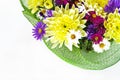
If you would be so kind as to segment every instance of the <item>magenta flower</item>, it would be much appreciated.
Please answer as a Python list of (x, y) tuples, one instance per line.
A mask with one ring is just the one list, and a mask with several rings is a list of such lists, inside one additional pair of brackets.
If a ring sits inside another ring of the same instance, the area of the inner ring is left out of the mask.
[(87, 21), (88, 21), (95, 25), (96, 26), (98, 26), (104, 23), (104, 18), (103, 18), (100, 16), (96, 15), (96, 12), (94, 11), (89, 11), (87, 15), (86, 13), (85, 19), (87, 19)]
[(104, 35), (105, 31), (105, 27), (102, 25), (100, 26), (96, 29), (96, 32), (102, 35)]
[(92, 41), (96, 44), (99, 44), (103, 39), (103, 37), (99, 34), (97, 33), (91, 36)]
[(81, 2), (78, 0), (72, 0), (69, 2), (71, 8), (73, 4), (74, 5), (77, 7), (77, 4)]
[(88, 35), (87, 38), (90, 40), (94, 39), (93, 38), (94, 33), (95, 34), (99, 34), (99, 35), (103, 36), (105, 32), (105, 30), (104, 26), (96, 26), (95, 28), (95, 26), (91, 24), (89, 25), (88, 26), (86, 31)]
[(41, 40), (43, 37), (45, 33), (46, 24), (45, 24), (42, 22), (38, 22), (34, 28), (32, 33), (33, 33), (34, 38), (38, 39), (36, 40)]
[[(96, 15), (96, 12), (94, 11), (90, 11), (90, 13), (89, 11), (87, 15), (86, 13), (85, 19), (87, 19), (87, 26), (88, 26), (86, 30), (87, 34), (88, 34), (87, 38), (90, 40), (91, 40), (97, 44), (98, 43), (101, 41), (102, 37), (103, 36), (105, 32), (104, 23), (104, 18), (103, 18), (100, 16)], [(98, 41), (97, 38), (94, 37), (97, 36), (98, 36)]]
[(74, 3), (75, 7), (78, 2), (79, 4), (79, 0), (55, 0), (55, 4), (58, 6), (64, 5), (63, 6), (64, 8), (66, 4), (69, 3), (70, 9)]
[(69, 0), (55, 0), (55, 4), (58, 6), (64, 5), (64, 6), (71, 1)]

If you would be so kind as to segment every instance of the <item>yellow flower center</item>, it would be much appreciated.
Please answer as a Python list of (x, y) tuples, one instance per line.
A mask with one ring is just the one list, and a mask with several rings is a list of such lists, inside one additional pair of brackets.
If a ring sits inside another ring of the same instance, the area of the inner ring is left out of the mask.
[(44, 10), (41, 11), (44, 15), (46, 12), (45, 8)]
[(101, 43), (99, 44), (100, 48), (104, 48), (105, 46), (105, 44), (103, 43)]
[(74, 3), (77, 4), (80, 2), (76, 0), (75, 1)]
[(42, 29), (40, 28), (39, 27), (38, 33), (41, 34), (42, 33)]
[(49, 3), (46, 3), (46, 6), (49, 6)]
[(76, 38), (75, 34), (72, 34), (71, 37), (71, 39), (75, 39)]
[(98, 37), (95, 37), (95, 41), (99, 40), (98, 39)]
[(95, 18), (96, 18), (96, 14), (92, 14), (92, 17)]

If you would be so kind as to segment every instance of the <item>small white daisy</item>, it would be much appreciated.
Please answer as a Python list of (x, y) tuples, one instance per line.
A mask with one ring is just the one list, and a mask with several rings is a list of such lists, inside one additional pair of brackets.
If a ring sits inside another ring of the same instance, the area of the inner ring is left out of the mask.
[(103, 41), (102, 41), (98, 44), (93, 44), (93, 46), (92, 46), (95, 52), (99, 53), (103, 53), (101, 52), (108, 50), (110, 47), (110, 42), (106, 39), (104, 37)]
[(43, 12), (39, 11), (36, 13), (36, 17), (41, 20), (44, 19), (42, 18), (44, 17), (39, 14)]
[(77, 4), (77, 6), (79, 10), (79, 12), (86, 12), (85, 6), (82, 4)]
[[(79, 12), (89, 13), (87, 12), (92, 11), (94, 11), (94, 8), (90, 5), (88, 9), (88, 6), (86, 3), (82, 4), (83, 3), (78, 3), (77, 6), (79, 10)], [(85, 6), (86, 4), (87, 6)]]
[(77, 47), (80, 47), (78, 45), (79, 41), (78, 40), (82, 38), (82, 36), (80, 31), (70, 30), (68, 34), (67, 33), (67, 38), (68, 40), (67, 41), (69, 42), (65, 43), (65, 46), (71, 51), (72, 51), (72, 47), (73, 45)]
[[(41, 10), (37, 12), (36, 17), (40, 19), (41, 21), (44, 17), (48, 17), (48, 10), (44, 9), (41, 9)], [(41, 16), (40, 14), (41, 12)], [(52, 13), (51, 12), (51, 14), (52, 14)], [(42, 17), (42, 15), (43, 15), (43, 16)]]

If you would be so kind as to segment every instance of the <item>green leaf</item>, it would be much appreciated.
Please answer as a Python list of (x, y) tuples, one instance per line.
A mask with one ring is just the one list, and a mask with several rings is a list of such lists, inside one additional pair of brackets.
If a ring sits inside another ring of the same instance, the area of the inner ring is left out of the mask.
[(22, 6), (25, 10), (29, 8), (27, 8), (28, 5), (27, 4), (28, 0), (20, 0), (20, 2)]
[(20, 2), (22, 6), (24, 9), (23, 13), (24, 15), (34, 27), (38, 21), (39, 22), (40, 21), (36, 18), (35, 14), (33, 14), (32, 15), (31, 10), (29, 10), (27, 6), (27, 1), (29, 0), (20, 0)]
[(85, 69), (98, 70), (104, 69), (111, 66), (120, 60), (120, 45), (115, 43), (112, 43), (111, 46), (110, 50), (107, 51), (103, 53), (98, 54), (100, 53), (96, 53), (93, 51), (86, 52), (88, 51), (82, 49), (81, 51), (80, 49), (73, 46), (73, 51), (69, 51), (64, 45), (62, 48), (58, 48), (58, 47), (54, 49), (51, 49), (52, 44), (49, 42), (45, 42), (45, 38), (44, 41), (48, 48), (54, 53), (61, 58), (67, 62), (77, 66)]
[[(44, 41), (47, 47), (54, 53), (62, 59), (69, 63), (85, 69), (95, 70), (99, 70), (104, 69), (111, 66), (120, 60), (120, 45), (113, 42), (112, 44), (111, 42), (111, 45), (110, 50), (106, 51), (107, 52), (101, 53), (100, 54), (93, 52), (95, 51), (90, 51), (88, 52), (84, 49), (80, 50), (80, 49), (73, 46), (73, 51), (69, 51), (68, 48), (66, 48), (63, 44), (63, 47), (61, 48), (56, 47), (55, 49), (51, 49), (52, 44), (49, 42), (45, 42), (45, 38)], [(26, 1), (28, 0), (20, 0), (22, 5), (25, 10), (26, 11), (23, 11), (24, 16), (31, 22), (31, 24), (35, 25), (39, 20), (34, 16), (36, 15), (31, 14), (30, 10), (27, 8)]]
[(24, 11), (23, 12), (24, 16), (26, 17), (33, 26), (35, 26), (38, 21), (39, 23), (39, 20), (38, 19), (34, 17), (35, 16), (28, 11), (26, 10)]

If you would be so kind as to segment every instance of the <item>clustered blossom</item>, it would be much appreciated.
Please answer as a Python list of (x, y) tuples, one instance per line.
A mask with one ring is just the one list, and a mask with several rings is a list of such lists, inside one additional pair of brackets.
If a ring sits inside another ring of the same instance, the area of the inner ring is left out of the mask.
[(102, 18), (102, 17), (97, 15), (95, 11), (89, 11), (87, 15), (86, 13), (85, 19), (86, 17), (87, 21), (91, 22), (95, 27), (99, 26), (99, 25), (103, 24), (104, 20), (104, 18)]
[(105, 33), (105, 29), (103, 24), (104, 22), (104, 18), (100, 17), (102, 16), (97, 16), (95, 12), (96, 11), (90, 11), (90, 13), (89, 11), (87, 15), (86, 13), (85, 19), (87, 19), (88, 26), (86, 30), (88, 35), (88, 39), (91, 40), (96, 44), (100, 43), (103, 39), (103, 34)]
[(33, 9), (31, 11), (33, 14), (37, 12), (39, 9), (39, 8), (43, 8), (50, 9), (53, 7), (52, 0), (28, 0), (28, 4), (27, 4), (29, 9)]
[[(119, 36), (120, 32), (120, 15), (117, 9), (114, 13), (110, 13), (108, 16), (108, 18), (104, 23), (104, 27), (105, 25), (106, 31), (105, 36), (109, 38), (109, 39), (113, 39), (115, 42), (120, 43), (120, 34)], [(115, 17), (115, 19), (112, 18)]]
[[(71, 52), (72, 50), (73, 45), (74, 47), (82, 49), (80, 48), (85, 46), (82, 46), (87, 44), (88, 46), (86, 47), (91, 47), (92, 49), (93, 50), (98, 53), (102, 53), (104, 51), (109, 50), (110, 44), (111, 41), (115, 41), (116, 43), (120, 43), (120, 35), (119, 37), (120, 29), (120, 0), (28, 0), (28, 7), (31, 11), (32, 14), (36, 14), (37, 18), (40, 20), (35, 26), (33, 30), (33, 35), (37, 40), (41, 40), (44, 36), (47, 40), (45, 41), (50, 41), (52, 45), (51, 47), (53, 48), (57, 47), (61, 48), (63, 45), (67, 47)], [(79, 45), (82, 43), (83, 45)], [(82, 41), (84, 42), (79, 42)]]

